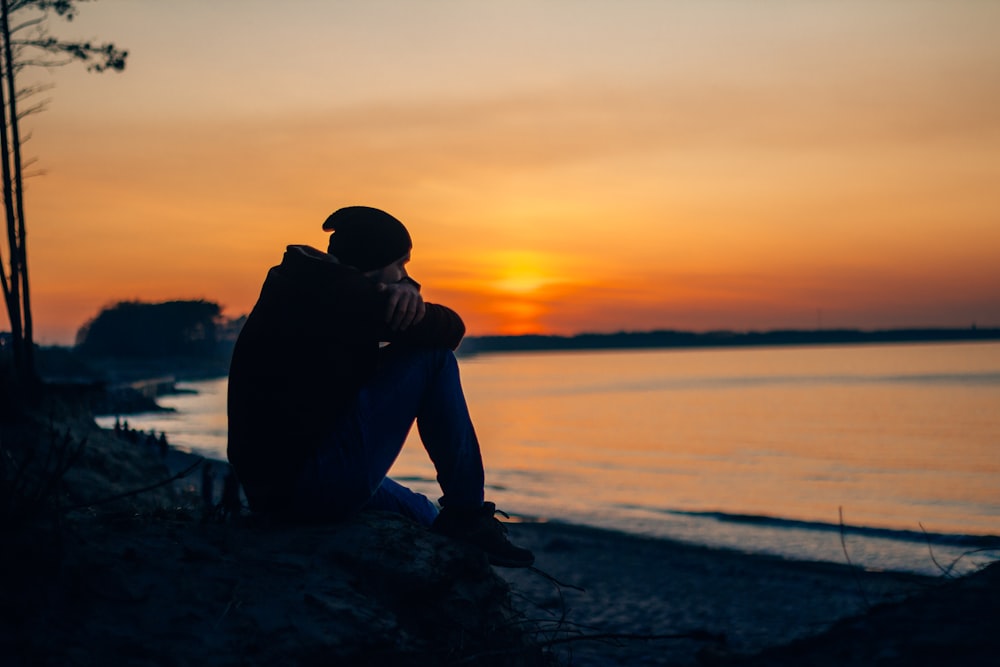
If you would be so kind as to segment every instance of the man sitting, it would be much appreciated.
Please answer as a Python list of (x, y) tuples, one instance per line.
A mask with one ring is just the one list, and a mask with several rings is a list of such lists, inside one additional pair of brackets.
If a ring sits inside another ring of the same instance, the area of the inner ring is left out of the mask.
[[(270, 269), (258, 299), (237, 340), (230, 367), (228, 403), (229, 427), (228, 457), (238, 474), (252, 511), (282, 514), (304, 520), (335, 520), (364, 508), (398, 512), (432, 529), (482, 548), (494, 565), (525, 567), (534, 563), (531, 551), (511, 544), (491, 502), (484, 502), (484, 473), (480, 447), (467, 408), (454, 353), (466, 331), (460, 317), (445, 306), (423, 302), (418, 284), (406, 274), (412, 243), (404, 224), (375, 207), (351, 206), (332, 213), (322, 227), (331, 234), (327, 253), (302, 245), (289, 245), (280, 264)], [(415, 421), (441, 487), (440, 510), (428, 499), (386, 477)]]

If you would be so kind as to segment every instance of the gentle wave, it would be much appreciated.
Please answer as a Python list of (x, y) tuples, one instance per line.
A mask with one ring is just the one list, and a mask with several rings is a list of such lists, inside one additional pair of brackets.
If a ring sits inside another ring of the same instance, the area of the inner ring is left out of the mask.
[(900, 529), (894, 529), (836, 523), (798, 520), (764, 515), (756, 515), (707, 511), (661, 510), (665, 514), (715, 519), (722, 522), (746, 524), (779, 528), (837, 532), (848, 534), (908, 541), (925, 542), (929, 544), (954, 546), (972, 549), (1000, 549), (1000, 536), (938, 533)]
[(950, 385), (983, 387), (988, 386), (1000, 386), (1000, 372), (972, 373), (908, 374), (886, 375), (796, 375), (738, 376), (707, 378), (661, 378), (636, 382), (612, 382), (605, 384), (560, 387), (536, 393), (555, 395), (573, 395), (611, 392), (638, 392), (741, 389), (760, 387), (797, 385), (804, 386), (845, 386), (889, 384), (894, 385), (928, 385), (943, 386)]

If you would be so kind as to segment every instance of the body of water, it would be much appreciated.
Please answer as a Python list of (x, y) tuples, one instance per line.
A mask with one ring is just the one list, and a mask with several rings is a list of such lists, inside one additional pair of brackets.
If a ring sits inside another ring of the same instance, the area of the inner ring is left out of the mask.
[[(742, 550), (935, 574), (957, 561), (958, 572), (1000, 557), (1000, 408), (1000, 343), (521, 353), (495, 354), (461, 358), (463, 383), (483, 449), (487, 472), (487, 497), (513, 515), (577, 523)], [(177, 412), (129, 416), (131, 427), (166, 432), (173, 445), (217, 458), (226, 458), (225, 379), (189, 384), (197, 393), (166, 397), (160, 402)], [(431, 466), (414, 431), (390, 475), (434, 499), (440, 495)], [(111, 426), (115, 417), (99, 418), (101, 426)]]

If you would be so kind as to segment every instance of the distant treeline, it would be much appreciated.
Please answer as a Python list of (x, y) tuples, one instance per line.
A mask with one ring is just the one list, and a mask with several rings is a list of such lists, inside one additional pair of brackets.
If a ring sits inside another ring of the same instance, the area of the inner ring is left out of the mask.
[[(106, 307), (79, 330), (74, 351), (90, 363), (98, 362), (105, 368), (132, 369), (135, 374), (149, 376), (157, 367), (167, 371), (185, 365), (197, 372), (224, 374), (237, 336), (247, 316), (230, 319), (223, 317), (218, 303), (204, 300), (177, 300), (157, 303), (130, 301), (116, 303)], [(491, 352), (524, 351), (727, 347), (937, 342), (951, 341), (1000, 340), (1000, 328), (972, 328), (911, 328), (876, 330), (839, 329), (754, 331), (748, 332), (722, 331), (700, 332), (661, 330), (641, 332), (585, 333), (569, 335), (467, 336), (458, 351), (463, 355)]]
[(136, 301), (120, 302), (104, 308), (99, 314), (81, 327), (77, 333), (76, 348), (81, 354), (90, 357), (149, 358), (176, 356), (207, 357), (216, 355), (221, 327), (221, 309), (218, 304), (203, 300), (175, 301), (148, 303)]
[(175, 300), (156, 303), (125, 301), (107, 306), (78, 330), (75, 347), (70, 351), (47, 350), (41, 365), (42, 377), (73, 377), (78, 380), (89, 375), (101, 375), (123, 381), (169, 376), (182, 377), (213, 377), (226, 375), (234, 341), (246, 317), (231, 319), (222, 316), (219, 304), (205, 300)]
[(519, 351), (666, 348), (728, 347), (847, 344), (905, 343), (988, 340), (1000, 340), (1000, 328), (981, 328), (971, 327), (962, 329), (942, 328), (916, 328), (867, 331), (850, 329), (794, 330), (781, 330), (758, 332), (715, 331), (702, 333), (667, 330), (645, 332), (587, 333), (570, 336), (548, 335), (532, 335), (465, 337), (459, 352), (465, 355), (490, 352)]

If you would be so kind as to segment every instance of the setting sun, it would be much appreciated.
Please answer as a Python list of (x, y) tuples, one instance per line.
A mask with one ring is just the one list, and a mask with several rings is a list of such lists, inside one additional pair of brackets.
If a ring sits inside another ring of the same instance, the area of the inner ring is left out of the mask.
[(491, 262), (487, 261), (485, 266), (489, 267), (491, 263), (499, 267), (497, 278), (491, 281), (495, 289), (502, 293), (516, 295), (526, 295), (535, 293), (556, 281), (555, 277), (546, 274), (542, 254), (523, 251), (519, 252), (498, 253)]

